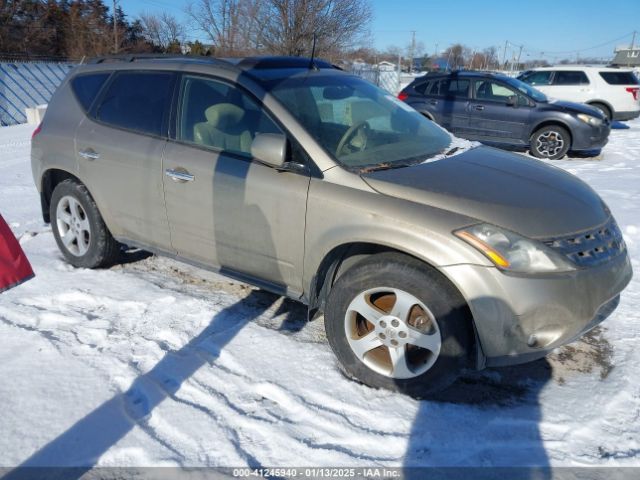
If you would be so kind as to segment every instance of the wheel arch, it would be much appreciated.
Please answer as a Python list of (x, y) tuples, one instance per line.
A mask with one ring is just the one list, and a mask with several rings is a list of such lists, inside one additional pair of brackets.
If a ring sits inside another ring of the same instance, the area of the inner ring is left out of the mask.
[(40, 184), (40, 196), (43, 220), (47, 223), (50, 223), (50, 203), (53, 192), (56, 186), (63, 181), (69, 179), (73, 180), (80, 184), (84, 185), (84, 183), (75, 175), (66, 170), (58, 168), (51, 168), (42, 173)]
[(481, 345), (473, 312), (466, 298), (456, 282), (432, 263), (412, 253), (389, 246), (377, 243), (354, 241), (355, 242), (344, 243), (334, 248), (326, 254), (312, 279), (308, 296), (308, 319), (312, 320), (325, 310), (326, 302), (333, 286), (342, 275), (354, 265), (363, 259), (383, 253), (397, 253), (409, 257), (422, 263), (442, 276), (456, 290), (471, 321), (471, 327), (473, 338), (473, 349), (470, 353), (469, 359), (476, 368), (483, 369), (486, 361)]
[(609, 111), (612, 118), (615, 113), (615, 110), (611, 103), (605, 100), (599, 99), (595, 99), (584, 102), (588, 105), (592, 106), (595, 104), (601, 104), (607, 108)]
[(565, 122), (561, 120), (557, 119), (548, 119), (540, 122), (533, 127), (530, 132), (529, 137), (530, 142), (534, 134), (540, 129), (549, 126), (557, 126), (561, 127), (566, 130), (569, 134), (569, 148), (571, 148), (573, 142), (574, 134), (571, 127)]

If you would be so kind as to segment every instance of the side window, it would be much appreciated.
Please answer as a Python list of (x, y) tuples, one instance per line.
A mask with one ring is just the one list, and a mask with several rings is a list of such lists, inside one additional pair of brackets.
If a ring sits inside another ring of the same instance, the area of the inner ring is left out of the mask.
[(434, 82), (432, 80), (431, 82), (425, 81), (415, 86), (414, 89), (418, 92), (423, 95), (427, 93)]
[(581, 71), (557, 71), (554, 78), (553, 85), (578, 85), (589, 84), (589, 81), (585, 73)]
[(551, 77), (552, 71), (536, 71), (528, 74), (523, 77), (522, 80), (527, 83), (534, 86), (539, 85), (549, 85), (551, 82)]
[(94, 100), (100, 89), (111, 73), (98, 73), (96, 74), (86, 74), (77, 76), (71, 80), (72, 89), (85, 112), (89, 110)]
[(445, 96), (450, 97), (458, 98), (459, 97), (468, 97), (468, 93), (470, 82), (468, 79), (459, 79), (453, 78), (448, 80), (446, 85)]
[(282, 133), (276, 124), (264, 113), (259, 105), (251, 98), (237, 89), (223, 82), (197, 76), (185, 76), (182, 82), (180, 104), (178, 115), (177, 139), (184, 142), (242, 154), (250, 156), (252, 141), (258, 133)]
[(163, 127), (168, 116), (168, 112), (174, 79), (174, 74), (162, 72), (119, 72), (108, 87), (96, 112), (96, 118), (104, 123), (129, 130), (160, 136), (164, 134)]
[(529, 104), (528, 100), (524, 96), (507, 86), (494, 81), (481, 79), (474, 82), (474, 87), (475, 97), (477, 100), (494, 102), (506, 104), (509, 97), (516, 96), (520, 106), (524, 106)]

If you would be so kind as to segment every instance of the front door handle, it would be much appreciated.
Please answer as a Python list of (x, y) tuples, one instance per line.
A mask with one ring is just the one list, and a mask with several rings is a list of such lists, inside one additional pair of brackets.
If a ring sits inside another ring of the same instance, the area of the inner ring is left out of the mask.
[(475, 105), (474, 108), (476, 110), (481, 111), (485, 109), (486, 108), (482, 105)]
[(436, 100), (431, 100), (430, 99), (429, 104), (433, 105), (437, 105), (438, 103), (438, 101)]
[(169, 177), (174, 181), (183, 183), (186, 182), (192, 182), (195, 178), (194, 176), (184, 169), (179, 167), (175, 169), (165, 169), (165, 175)]
[(95, 160), (99, 159), (100, 155), (97, 152), (90, 148), (82, 150), (81, 150), (77, 153), (83, 158), (89, 160)]

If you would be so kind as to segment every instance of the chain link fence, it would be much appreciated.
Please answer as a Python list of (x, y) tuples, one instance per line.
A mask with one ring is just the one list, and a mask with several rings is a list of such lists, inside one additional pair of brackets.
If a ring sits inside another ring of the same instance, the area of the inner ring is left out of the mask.
[(401, 85), (400, 72), (396, 70), (381, 70), (369, 67), (367, 68), (353, 68), (350, 72), (378, 86), (392, 94), (395, 95), (400, 91)]

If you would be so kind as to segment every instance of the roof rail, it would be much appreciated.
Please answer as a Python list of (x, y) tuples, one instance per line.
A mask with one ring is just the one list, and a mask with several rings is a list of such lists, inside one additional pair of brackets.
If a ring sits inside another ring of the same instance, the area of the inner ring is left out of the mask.
[(124, 54), (120, 55), (110, 55), (97, 57), (89, 59), (86, 63), (89, 64), (97, 64), (115, 62), (133, 62), (143, 60), (166, 59), (168, 60), (173, 59), (185, 60), (204, 61), (209, 61), (213, 63), (221, 62), (222, 63), (227, 63), (220, 59), (204, 56), (191, 56), (179, 54)]

